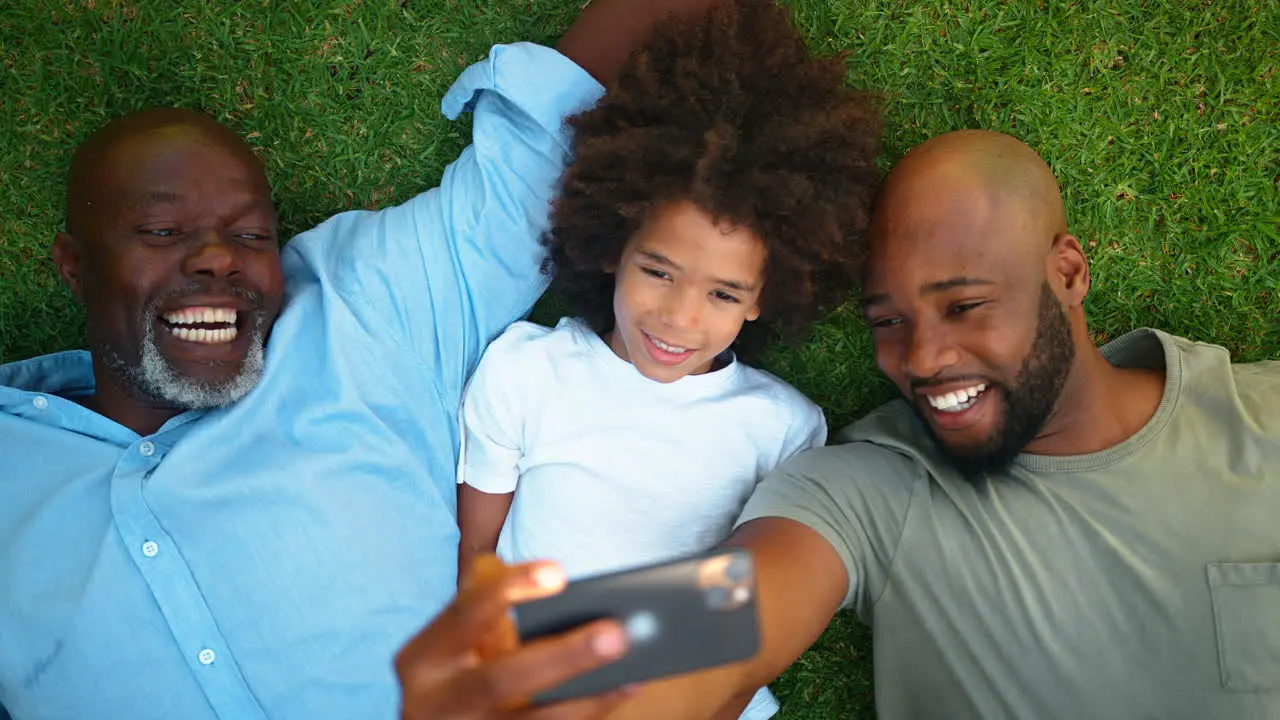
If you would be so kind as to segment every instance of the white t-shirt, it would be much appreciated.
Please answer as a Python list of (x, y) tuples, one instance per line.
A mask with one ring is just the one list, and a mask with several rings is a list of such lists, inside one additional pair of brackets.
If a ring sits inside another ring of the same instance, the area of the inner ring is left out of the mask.
[[(498, 555), (511, 562), (550, 558), (563, 564), (571, 578), (650, 563), (712, 548), (728, 535), (740, 510), (762, 475), (798, 451), (825, 444), (827, 428), (821, 409), (794, 388), (770, 374), (733, 360), (718, 370), (665, 384), (648, 379), (619, 357), (581, 320), (566, 317), (553, 329), (525, 322), (515, 323), (488, 347), (466, 390), (461, 413), (462, 446), (458, 480), (486, 493), (516, 492), (499, 540)], [(769, 717), (777, 705), (762, 689), (744, 717)]]

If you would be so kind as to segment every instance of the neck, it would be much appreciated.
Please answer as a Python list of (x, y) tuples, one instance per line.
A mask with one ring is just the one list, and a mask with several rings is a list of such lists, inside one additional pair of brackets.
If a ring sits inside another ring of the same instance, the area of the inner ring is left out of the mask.
[(183, 410), (137, 399), (134, 395), (124, 390), (112, 373), (102, 366), (95, 357), (94, 361), (95, 393), (82, 400), (81, 405), (131, 430), (141, 436), (146, 436), (154, 433), (169, 420), (183, 412)]
[(1112, 366), (1095, 346), (1091, 344), (1077, 345), (1076, 359), (1060, 394), (1057, 406), (1040, 433), (1023, 451), (1031, 454), (1064, 456), (1086, 454), (1105, 450), (1122, 442), (1140, 431), (1156, 412), (1162, 398), (1165, 380), (1163, 371), (1125, 369)]

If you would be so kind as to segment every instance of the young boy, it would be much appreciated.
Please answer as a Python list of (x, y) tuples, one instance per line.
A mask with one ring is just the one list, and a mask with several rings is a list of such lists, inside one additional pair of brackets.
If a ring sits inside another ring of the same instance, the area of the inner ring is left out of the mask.
[[(548, 233), (555, 287), (575, 312), (552, 329), (518, 322), (490, 345), (464, 395), (459, 476), (460, 578), (479, 554), (495, 551), (507, 561), (555, 558), (573, 578), (707, 550), (724, 538), (758, 478), (785, 458), (825, 442), (827, 429), (821, 410), (786, 382), (743, 363), (776, 337), (801, 338), (823, 307), (835, 305), (853, 286), (875, 183), (879, 128), (878, 107), (867, 96), (844, 89), (842, 63), (811, 57), (783, 11), (767, 1), (720, 2), (697, 24), (668, 23), (637, 53), (597, 107), (574, 118), (575, 152)], [(768, 690), (760, 689), (743, 717), (768, 718), (778, 707)]]

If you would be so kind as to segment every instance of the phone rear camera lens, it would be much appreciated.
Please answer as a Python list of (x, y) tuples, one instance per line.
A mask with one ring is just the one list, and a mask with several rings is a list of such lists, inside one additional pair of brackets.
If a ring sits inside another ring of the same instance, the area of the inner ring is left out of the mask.
[(726, 566), (724, 572), (725, 576), (731, 583), (740, 584), (747, 582), (750, 578), (751, 574), (751, 565), (748, 559), (740, 555), (733, 555)]
[(731, 603), (731, 598), (728, 588), (716, 586), (707, 589), (705, 597), (708, 607), (715, 610), (726, 608)]

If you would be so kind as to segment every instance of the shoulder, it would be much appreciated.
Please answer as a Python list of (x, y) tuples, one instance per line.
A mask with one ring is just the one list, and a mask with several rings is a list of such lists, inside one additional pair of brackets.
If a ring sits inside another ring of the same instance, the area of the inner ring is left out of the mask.
[(516, 366), (527, 371), (531, 366), (570, 363), (575, 356), (583, 356), (592, 350), (584, 332), (590, 332), (581, 321), (574, 318), (562, 318), (554, 328), (527, 321), (519, 321), (512, 324), (489, 344), (481, 364), (509, 366)]
[(741, 394), (758, 397), (780, 411), (789, 422), (822, 420), (824, 416), (821, 408), (813, 401), (789, 383), (766, 371), (741, 363), (739, 373), (739, 390)]
[(818, 533), (837, 551), (849, 574), (850, 582), (844, 604), (864, 611), (880, 596), (886, 586), (916, 498), (926, 496), (930, 479), (928, 466), (902, 449), (864, 439), (806, 450), (785, 461), (765, 477), (748, 502), (738, 524), (759, 518), (776, 517), (797, 521)]
[[(1206, 413), (1222, 412), (1224, 408), (1233, 408), (1245, 425), (1259, 431), (1262, 437), (1280, 436), (1280, 361), (1262, 361), (1250, 363), (1233, 363), (1228, 350), (1217, 345), (1164, 335), (1162, 339), (1177, 353), (1182, 382), (1182, 386), (1179, 408), (1184, 411), (1195, 408)], [(1226, 422), (1228, 417), (1216, 417), (1215, 422)]]
[(931, 473), (928, 448), (919, 446), (913, 439), (870, 429), (883, 420), (874, 419), (885, 407), (838, 433), (834, 444), (800, 453), (780, 466), (774, 474), (818, 485), (827, 492), (842, 496), (875, 496), (884, 499), (894, 498), (894, 505), (906, 502), (916, 484), (929, 478)]

